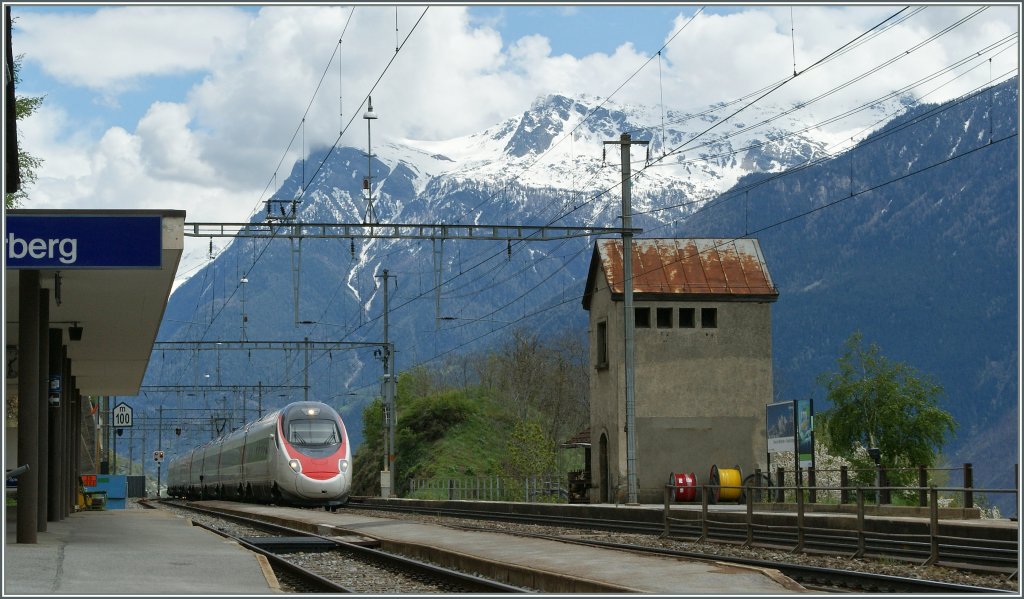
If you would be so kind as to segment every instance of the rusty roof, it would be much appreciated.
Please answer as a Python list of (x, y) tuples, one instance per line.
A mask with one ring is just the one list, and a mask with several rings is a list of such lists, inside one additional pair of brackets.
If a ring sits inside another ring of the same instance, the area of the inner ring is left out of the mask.
[(587, 428), (578, 432), (572, 437), (562, 444), (561, 447), (565, 448), (580, 447), (588, 447), (591, 445), (590, 432), (590, 428)]
[[(646, 294), (650, 300), (657, 296), (687, 296), (693, 299), (777, 300), (778, 292), (771, 279), (758, 240), (749, 238), (733, 239), (712, 239), (708, 238), (664, 239), (643, 238), (632, 240), (633, 294)], [(624, 294), (622, 241), (618, 239), (599, 239), (595, 244), (583, 304), (585, 309), (589, 309), (591, 295), (599, 269), (616, 300)]]

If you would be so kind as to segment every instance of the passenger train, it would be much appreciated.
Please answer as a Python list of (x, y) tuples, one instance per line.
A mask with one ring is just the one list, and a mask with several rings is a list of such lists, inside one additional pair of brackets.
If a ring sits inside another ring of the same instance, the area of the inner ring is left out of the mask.
[(352, 461), (349, 440), (343, 420), (333, 408), (321, 402), (304, 401), (292, 403), (230, 433), (176, 457), (168, 462), (167, 492), (169, 496), (190, 499), (217, 499), (274, 504), (336, 508), (347, 503), (352, 481)]

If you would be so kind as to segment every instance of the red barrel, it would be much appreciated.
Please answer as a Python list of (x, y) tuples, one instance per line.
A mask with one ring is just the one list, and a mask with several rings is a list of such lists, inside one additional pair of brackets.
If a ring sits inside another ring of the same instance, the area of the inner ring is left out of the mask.
[(696, 476), (692, 473), (671, 473), (669, 484), (675, 487), (674, 492), (674, 497), (675, 501), (694, 501), (696, 497)]

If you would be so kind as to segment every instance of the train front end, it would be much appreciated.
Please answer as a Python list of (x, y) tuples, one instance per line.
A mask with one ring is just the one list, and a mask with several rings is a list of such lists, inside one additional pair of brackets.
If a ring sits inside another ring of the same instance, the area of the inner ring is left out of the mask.
[(351, 448), (343, 421), (336, 411), (328, 405), (318, 402), (298, 402), (287, 407), (278, 420), (279, 447), (281, 451), (276, 480), (283, 499), (294, 504), (329, 507), (343, 505), (347, 502), (351, 486), (352, 470)]

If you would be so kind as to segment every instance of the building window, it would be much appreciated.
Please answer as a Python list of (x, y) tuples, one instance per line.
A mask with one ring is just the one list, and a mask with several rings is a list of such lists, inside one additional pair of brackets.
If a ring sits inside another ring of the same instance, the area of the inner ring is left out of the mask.
[(660, 329), (672, 329), (672, 308), (659, 308), (656, 309), (656, 326)]
[(701, 324), (702, 328), (717, 328), (717, 308), (701, 308)]
[(649, 306), (642, 308), (634, 308), (635, 328), (651, 328), (651, 315)]
[(679, 328), (695, 328), (695, 308), (679, 308)]
[(597, 327), (596, 342), (597, 346), (596, 367), (600, 369), (608, 367), (607, 340), (607, 321), (602, 321), (597, 323)]

